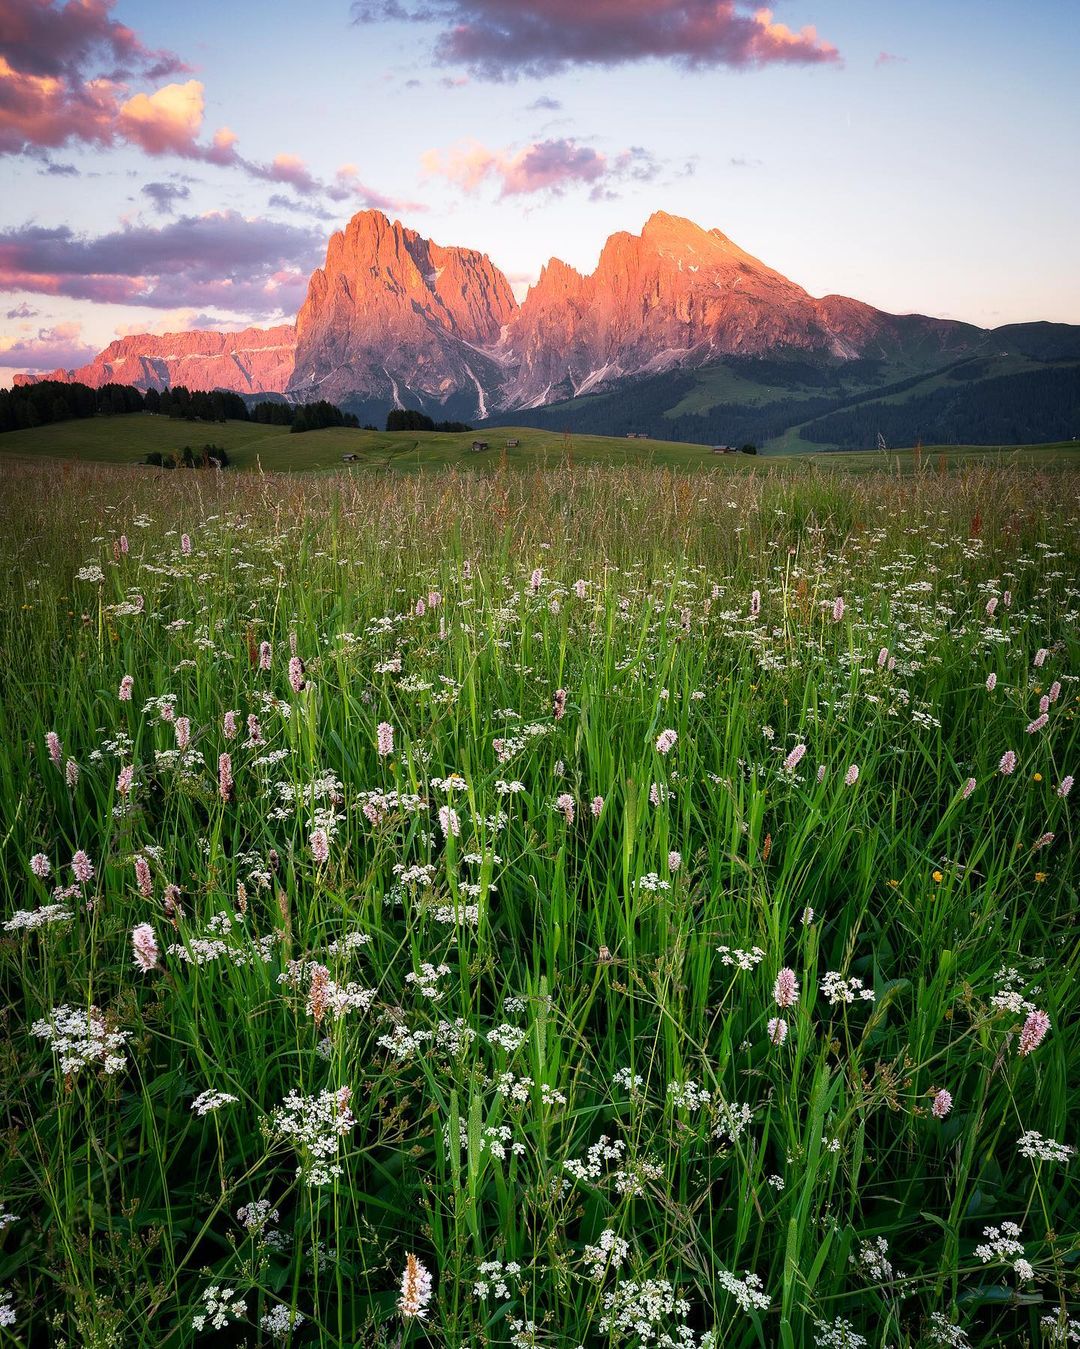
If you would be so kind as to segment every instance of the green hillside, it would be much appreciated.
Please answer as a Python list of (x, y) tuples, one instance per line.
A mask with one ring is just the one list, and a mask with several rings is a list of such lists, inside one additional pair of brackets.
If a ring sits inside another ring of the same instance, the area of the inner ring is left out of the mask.
[[(173, 453), (188, 445), (197, 450), (209, 442), (226, 449), (233, 469), (273, 472), (382, 469), (403, 472), (452, 466), (472, 470), (557, 468), (564, 465), (651, 465), (689, 470), (714, 469), (737, 473), (783, 465), (800, 472), (915, 471), (917, 462), (923, 470), (950, 469), (975, 462), (1013, 462), (1052, 468), (1080, 461), (1080, 442), (1031, 446), (927, 445), (918, 461), (910, 451), (828, 453), (792, 434), (790, 448), (765, 455), (713, 455), (706, 445), (574, 434), (568, 443), (562, 433), (521, 427), (495, 428), (475, 433), (376, 432), (337, 428), (298, 434), (250, 422), (190, 423), (144, 413), (133, 414), (68, 421), (0, 435), (0, 464), (46, 459), (136, 465), (150, 452)], [(491, 449), (477, 453), (471, 450), (473, 439), (487, 439)], [(520, 440), (518, 447), (506, 448), (507, 440)], [(357, 455), (356, 461), (346, 462), (345, 455)]]

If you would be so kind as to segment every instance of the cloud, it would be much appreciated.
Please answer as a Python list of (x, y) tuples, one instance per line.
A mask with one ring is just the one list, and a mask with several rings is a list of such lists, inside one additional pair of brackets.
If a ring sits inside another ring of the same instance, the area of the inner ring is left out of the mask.
[(63, 322), (49, 328), (40, 328), (34, 336), (0, 335), (0, 368), (50, 371), (58, 368), (71, 369), (86, 363), (96, 354), (96, 350), (81, 340), (81, 325), (77, 322)]
[(571, 186), (589, 185), (592, 198), (611, 197), (613, 184), (628, 180), (649, 181), (658, 175), (661, 165), (642, 147), (633, 147), (612, 157), (570, 138), (555, 138), (532, 143), (519, 150), (490, 149), (477, 141), (467, 141), (448, 150), (429, 149), (421, 159), (426, 174), (445, 177), (467, 193), (474, 193), (489, 180), (498, 183), (500, 197), (540, 193), (560, 195)]
[(555, 98), (547, 96), (541, 96), (528, 105), (527, 111), (558, 111), (562, 109), (562, 105), (561, 101)]
[(28, 319), (38, 316), (40, 311), (31, 308), (25, 301), (14, 308), (7, 311), (5, 316), (7, 320)]
[(761, 159), (744, 156), (733, 156), (729, 158), (729, 164), (734, 167), (745, 168), (753, 168), (762, 166), (763, 162)]
[(110, 18), (113, 0), (0, 0), (0, 155), (23, 154), (42, 160), (45, 174), (75, 174), (74, 166), (52, 164), (45, 151), (74, 144), (106, 149), (119, 145), (134, 146), (153, 158), (170, 155), (238, 171), (254, 179), (288, 186), (303, 196), (328, 195), (335, 201), (353, 196), (370, 205), (394, 204), (363, 184), (322, 183), (299, 156), (282, 152), (265, 164), (241, 156), (236, 133), (224, 126), (204, 140), (205, 85), (197, 79), (170, 82), (151, 89), (132, 88), (135, 79), (157, 82), (169, 74), (186, 73), (188, 68), (173, 53), (149, 51), (132, 30)]
[(434, 50), (437, 61), (465, 67), (474, 75), (491, 81), (550, 75), (575, 66), (616, 66), (648, 59), (668, 60), (690, 69), (717, 67), (749, 68), (778, 63), (807, 64), (838, 62), (837, 47), (819, 37), (813, 25), (794, 30), (774, 19), (772, 9), (750, 7), (741, 0), (580, 0), (442, 0), (409, 10), (395, 0), (355, 0), (352, 10), (355, 21), (404, 20), (441, 25)]
[[(73, 142), (107, 146), (128, 136), (119, 124), (125, 105), (128, 80), (137, 76), (155, 82), (171, 74), (186, 72), (188, 67), (173, 53), (148, 50), (130, 28), (111, 19), (112, 0), (68, 0), (63, 5), (50, 0), (0, 0), (0, 154), (20, 153), (30, 149), (53, 148)], [(168, 90), (184, 89), (184, 85), (167, 85), (155, 95), (141, 95), (146, 99), (160, 98)], [(136, 120), (142, 108), (133, 109)]]
[(334, 202), (352, 200), (357, 207), (376, 209), (393, 213), (413, 213), (427, 210), (426, 203), (388, 196), (365, 184), (359, 177), (357, 165), (349, 163), (340, 166), (336, 172), (334, 183), (324, 189), (327, 197)]
[(260, 317), (293, 313), (305, 295), (308, 276), (323, 254), (324, 242), (321, 230), (228, 212), (183, 217), (158, 227), (131, 225), (98, 237), (78, 236), (70, 228), (29, 225), (0, 231), (0, 290), (67, 296), (92, 302), (171, 308), (188, 306), (213, 307)]
[(883, 50), (878, 53), (874, 63), (876, 67), (881, 67), (887, 65), (906, 62), (907, 58), (903, 56), (895, 54)]
[(190, 198), (190, 188), (184, 184), (168, 182), (150, 182), (143, 185), (141, 193), (150, 198), (157, 212), (164, 215), (174, 215), (176, 203)]

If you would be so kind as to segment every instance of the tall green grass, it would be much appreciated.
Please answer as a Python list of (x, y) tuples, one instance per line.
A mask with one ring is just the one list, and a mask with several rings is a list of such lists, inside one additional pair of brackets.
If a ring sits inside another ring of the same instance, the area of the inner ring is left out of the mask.
[[(0, 786), (3, 820), (4, 1136), (0, 1284), (9, 1293), (0, 1343), (100, 1346), (281, 1343), (320, 1345), (1062, 1345), (1077, 1308), (1078, 1163), (1021, 1155), (1020, 1135), (1077, 1142), (1076, 899), (1067, 775), (1076, 770), (1077, 476), (985, 469), (899, 478), (567, 469), (562, 472), (355, 479), (141, 474), (98, 468), (8, 470), (3, 483)], [(127, 1036), (117, 1072), (95, 1061), (66, 1076), (45, 1032), (64, 1004)], [(282, 1132), (283, 1102), (324, 1096), (325, 1156)], [(424, 1318), (400, 1314), (400, 1277), (411, 1252), (434, 1280)], [(131, 932), (148, 923), (162, 954), (148, 973), (135, 963)], [(1018, 1053), (1029, 1008), (1049, 1014), (1051, 1030), (1031, 1054)], [(94, 879), (55, 900), (79, 848), (92, 858)], [(795, 971), (798, 1002), (779, 1009), (773, 985), (782, 967)], [(201, 1116), (191, 1102), (210, 1089), (236, 1099)], [(828, 1001), (829, 973), (850, 982), (853, 1001)], [(393, 727), (393, 753), (377, 753), (379, 723)], [(231, 1307), (215, 1329), (208, 1293)], [(219, 756), (236, 782), (223, 800)], [(40, 921), (50, 902), (71, 916)]]

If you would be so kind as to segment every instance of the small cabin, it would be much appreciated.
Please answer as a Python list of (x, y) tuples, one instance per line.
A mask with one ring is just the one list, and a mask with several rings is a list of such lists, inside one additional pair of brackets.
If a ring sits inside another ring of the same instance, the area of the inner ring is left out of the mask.
[(342, 462), (347, 463), (357, 462), (359, 456), (355, 453), (347, 453), (342, 456)]
[(489, 443), (486, 441), (478, 440), (474, 440), (471, 447), (474, 452), (484, 451), (489, 448)]
[(505, 445), (507, 449), (520, 447), (520, 439), (515, 438), (506, 440)]
[(649, 438), (646, 433), (636, 432), (630, 432), (626, 433), (626, 439), (645, 439)]
[(718, 445), (711, 447), (711, 453), (716, 454), (733, 454), (737, 452), (737, 447), (730, 445)]

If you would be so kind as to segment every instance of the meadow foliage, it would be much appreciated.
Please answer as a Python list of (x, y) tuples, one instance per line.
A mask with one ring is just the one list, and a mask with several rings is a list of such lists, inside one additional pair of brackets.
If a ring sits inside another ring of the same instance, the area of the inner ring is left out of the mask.
[(1078, 474), (977, 468), (907, 477), (627, 470), (304, 478), (24, 466), (3, 475), (0, 799), (3, 803), (4, 1145), (0, 1165), (0, 1344), (106, 1346), (193, 1344), (619, 1346), (647, 1348), (1063, 1345), (1080, 1341), (1075, 869)]

